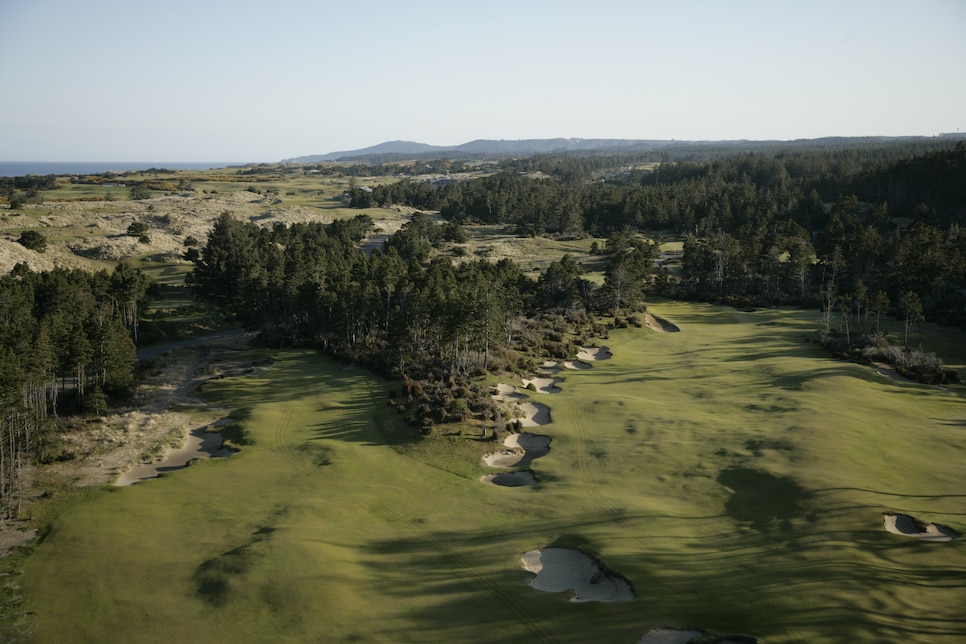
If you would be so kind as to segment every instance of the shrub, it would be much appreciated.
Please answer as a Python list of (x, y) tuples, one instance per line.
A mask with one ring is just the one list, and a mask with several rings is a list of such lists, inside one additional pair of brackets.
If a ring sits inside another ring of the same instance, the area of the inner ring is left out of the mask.
[(42, 254), (46, 249), (47, 243), (47, 238), (41, 233), (35, 230), (28, 230), (22, 232), (18, 240), (19, 243), (28, 249), (33, 250)]

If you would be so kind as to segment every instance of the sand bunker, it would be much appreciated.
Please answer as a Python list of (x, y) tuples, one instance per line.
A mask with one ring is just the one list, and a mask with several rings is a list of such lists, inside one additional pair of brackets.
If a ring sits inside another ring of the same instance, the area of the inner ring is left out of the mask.
[(956, 539), (959, 535), (949, 527), (933, 523), (925, 523), (907, 514), (883, 513), (884, 528), (891, 533), (916, 538), (926, 541), (946, 542)]
[(482, 459), (487, 466), (500, 468), (519, 467), (524, 467), (534, 460), (546, 455), (550, 450), (549, 445), (552, 440), (550, 436), (525, 433), (509, 434), (504, 441), (504, 445), (507, 449), (485, 454)]
[[(157, 477), (161, 474), (186, 468), (191, 460), (202, 458), (220, 458), (229, 456), (237, 451), (223, 446), (223, 439), (219, 433), (206, 431), (208, 427), (202, 426), (191, 431), (182, 447), (168, 450), (160, 460), (139, 464), (121, 475), (114, 484), (118, 486), (126, 486)], [(212, 426), (219, 426), (232, 422), (231, 418), (218, 421)]]
[(603, 347), (580, 347), (578, 354), (579, 361), (588, 362), (610, 359), (613, 356), (608, 347), (601, 346)]
[(652, 314), (645, 312), (645, 322), (647, 327), (659, 332), (679, 332), (680, 330), (677, 326), (670, 322)]
[(523, 380), (523, 386), (528, 387), (532, 384), (537, 392), (549, 394), (559, 393), (561, 390), (556, 384), (564, 381), (560, 378), (552, 377), (538, 377), (536, 378)]
[(592, 369), (592, 365), (588, 363), (581, 360), (576, 360), (572, 361), (567, 361), (562, 364), (566, 369), (577, 370), (587, 370)]
[(533, 473), (527, 469), (523, 471), (486, 475), (481, 478), (481, 481), (499, 486), (510, 487), (532, 486), (536, 484), (536, 479)]
[(537, 426), (549, 424), (551, 422), (549, 408), (545, 405), (538, 403), (524, 402), (517, 405), (523, 413), (523, 417), (519, 420), (522, 426)]
[(661, 626), (651, 630), (642, 638), (636, 644), (689, 644), (695, 641), (699, 641), (703, 644), (756, 644), (760, 640), (752, 636), (740, 635), (709, 635), (703, 630), (687, 630)]
[(501, 401), (512, 401), (524, 399), (529, 397), (525, 394), (518, 392), (516, 386), (501, 383), (496, 386), (496, 393), (491, 396), (494, 400)]
[(634, 593), (629, 580), (607, 569), (599, 562), (579, 550), (559, 547), (547, 547), (526, 552), (521, 558), (525, 569), (537, 575), (527, 582), (536, 589), (548, 592), (566, 592), (571, 602), (599, 601), (603, 602), (626, 601), (634, 599)]

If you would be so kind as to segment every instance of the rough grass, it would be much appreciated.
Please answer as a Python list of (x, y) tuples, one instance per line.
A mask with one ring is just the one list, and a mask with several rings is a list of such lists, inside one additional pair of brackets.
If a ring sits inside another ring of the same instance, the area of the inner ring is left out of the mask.
[[(651, 310), (682, 328), (679, 334), (658, 334), (645, 329), (616, 330), (606, 342), (615, 355), (585, 371), (562, 372), (561, 394), (538, 396), (552, 411), (552, 451), (532, 465), (540, 484), (526, 489), (483, 485), (473, 478), (481, 445), (451, 437), (413, 444), (386, 399), (391, 385), (308, 352), (281, 351), (273, 368), (210, 383), (203, 392), (213, 402), (236, 410), (254, 442), (229, 460), (202, 463), (154, 482), (86, 495), (83, 501), (52, 515), (50, 534), (27, 562), (22, 582), (37, 641), (535, 641), (634, 641), (657, 624), (763, 636), (771, 643), (809, 641), (952, 642), (966, 637), (960, 609), (966, 602), (964, 543), (927, 544), (889, 534), (881, 526), (882, 511), (904, 512), (966, 532), (962, 485), (966, 448), (962, 392), (888, 380), (867, 367), (832, 360), (801, 337), (818, 326), (818, 313), (771, 310), (748, 313), (704, 305), (656, 302)], [(518, 555), (546, 545), (578, 546), (633, 582), (639, 599), (622, 604), (569, 604), (563, 596), (531, 590)]]

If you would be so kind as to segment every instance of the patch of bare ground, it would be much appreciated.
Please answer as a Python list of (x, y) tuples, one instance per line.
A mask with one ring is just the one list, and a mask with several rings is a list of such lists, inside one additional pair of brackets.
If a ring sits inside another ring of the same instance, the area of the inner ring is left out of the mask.
[[(25, 505), (64, 489), (110, 484), (131, 467), (162, 458), (166, 450), (183, 445), (191, 431), (213, 424), (226, 415), (227, 411), (207, 404), (192, 395), (200, 384), (210, 379), (246, 373), (252, 365), (236, 356), (250, 339), (249, 335), (241, 334), (227, 339), (219, 339), (217, 346), (198, 346), (178, 349), (154, 358), (130, 406), (100, 419), (76, 425), (75, 429), (61, 434), (65, 454), (69, 454), (71, 459), (32, 467), (26, 473)], [(10, 547), (28, 544), (37, 534), (23, 521), (0, 521), (0, 556), (9, 552)]]
[[(183, 240), (190, 235), (203, 242), (216, 218), (223, 212), (230, 212), (237, 218), (268, 227), (278, 223), (330, 222), (332, 218), (310, 207), (280, 204), (275, 196), (241, 191), (222, 194), (191, 193), (164, 196), (138, 201), (94, 201), (46, 202), (25, 206), (19, 214), (0, 217), (0, 271), (9, 272), (16, 263), (24, 262), (34, 271), (50, 270), (55, 267), (91, 269), (99, 262), (114, 261), (128, 257), (149, 256), (175, 260), (184, 252)], [(43, 254), (25, 249), (16, 241), (23, 229), (37, 229), (48, 237), (48, 249)], [(128, 225), (143, 221), (148, 227), (146, 240), (127, 235)]]

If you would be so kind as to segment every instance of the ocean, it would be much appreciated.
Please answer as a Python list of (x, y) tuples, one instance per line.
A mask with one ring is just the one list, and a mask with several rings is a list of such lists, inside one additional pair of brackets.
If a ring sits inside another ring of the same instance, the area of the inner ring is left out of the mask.
[(244, 165), (244, 163), (216, 162), (53, 162), (30, 162), (0, 161), (0, 177), (13, 177), (30, 175), (96, 174), (114, 171), (118, 172), (144, 170), (151, 168), (178, 170), (199, 170)]

